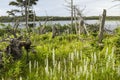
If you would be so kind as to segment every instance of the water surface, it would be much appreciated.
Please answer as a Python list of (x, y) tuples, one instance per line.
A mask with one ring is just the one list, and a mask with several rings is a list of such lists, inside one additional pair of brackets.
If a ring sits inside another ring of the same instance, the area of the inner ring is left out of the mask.
[[(106, 21), (105, 24), (105, 28), (110, 29), (108, 30), (113, 30), (119, 26), (120, 26), (120, 21), (116, 20), (117, 21)], [(55, 24), (59, 24), (63, 25), (67, 24), (66, 25), (71, 23), (71, 21), (48, 21), (47, 24), (51, 25)], [(86, 20), (85, 23), (89, 24), (93, 24), (98, 23), (99, 25), (100, 21), (98, 20)], [(36, 26), (40, 26), (40, 24), (44, 24), (45, 22), (46, 21), (41, 21), (39, 22), (35, 22)], [(24, 26), (25, 22), (20, 22), (20, 23), (19, 27), (24, 28), (25, 26), (25, 24)], [(9, 23), (5, 23), (3, 24), (7, 25), (9, 24), (14, 25), (14, 22), (10, 22)], [(28, 22), (31, 23), (33, 22)]]

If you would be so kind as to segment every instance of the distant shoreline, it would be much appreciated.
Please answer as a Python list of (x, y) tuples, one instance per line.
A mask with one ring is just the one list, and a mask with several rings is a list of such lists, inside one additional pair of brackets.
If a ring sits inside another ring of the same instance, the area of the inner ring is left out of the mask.
[[(35, 21), (60, 21), (60, 20), (64, 21), (71, 20), (71, 17), (68, 16), (68, 17), (54, 16), (36, 16)], [(23, 17), (19, 16), (15, 17), (17, 18), (5, 16), (1, 16), (0, 18), (0, 22), (12, 22), (17, 20), (15, 19), (18, 19), (22, 22), (24, 22), (25, 19)], [(86, 20), (99, 20), (99, 16), (88, 16), (83, 18)], [(107, 15), (106, 20), (120, 20), (120, 16), (108, 16)], [(28, 21), (34, 21), (32, 19)]]

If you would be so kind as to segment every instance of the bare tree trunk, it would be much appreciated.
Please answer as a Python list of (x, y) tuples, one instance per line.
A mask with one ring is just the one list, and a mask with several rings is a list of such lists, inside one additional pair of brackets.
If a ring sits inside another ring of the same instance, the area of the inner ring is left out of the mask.
[(36, 14), (34, 10), (34, 15), (33, 19), (34, 25), (35, 27), (35, 24)]
[(25, 0), (25, 19), (27, 31), (28, 31), (28, 0)]
[(82, 34), (87, 34), (89, 37), (89, 33), (87, 29), (86, 24), (85, 24), (83, 19), (81, 19), (79, 23), (78, 33), (79, 35)]
[(77, 24), (77, 20), (75, 7), (74, 5), (74, 14), (75, 26), (75, 32), (77, 35), (78, 31), (77, 32), (78, 29)]
[(36, 15), (35, 10), (33, 13), (33, 33), (37, 32), (35, 30), (36, 25), (35, 21)]
[(88, 32), (85, 22), (84, 25), (85, 32), (89, 37), (89, 32)]
[[(29, 13), (28, 12), (29, 0), (25, 0), (25, 15), (26, 27), (27, 31), (29, 34), (30, 35), (29, 31), (28, 22)], [(28, 62), (29, 55), (27, 51), (26, 63), (27, 62)]]
[(103, 39), (104, 28), (106, 15), (106, 10), (104, 8), (101, 21), (99, 32), (98, 36), (99, 40), (99, 43), (101, 43)]
[(85, 33), (84, 26), (84, 22), (85, 21), (81, 20), (79, 22), (79, 36), (81, 33)]
[(73, 0), (71, 0), (71, 31), (73, 31)]
[(52, 30), (52, 37), (53, 39), (56, 35), (57, 31), (57, 29), (55, 25), (53, 25)]

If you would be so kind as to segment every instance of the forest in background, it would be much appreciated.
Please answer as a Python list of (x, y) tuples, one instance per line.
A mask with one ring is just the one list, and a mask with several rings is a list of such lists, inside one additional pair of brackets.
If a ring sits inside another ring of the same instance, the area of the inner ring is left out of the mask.
[[(46, 21), (44, 20), (51, 21), (56, 21), (63, 20), (61, 21), (67, 20), (71, 20), (71, 17), (67, 17), (53, 16), (43, 16), (39, 17), (41, 16), (36, 16), (35, 21)], [(0, 22), (12, 22), (18, 19), (22, 20), (20, 21), (23, 22), (24, 21), (25, 23), (25, 19), (21, 19), (21, 16), (11, 17), (5, 16), (1, 16), (0, 18)], [(120, 20), (120, 16), (108, 16), (107, 15), (106, 20)], [(99, 20), (99, 16), (87, 16), (89, 17), (84, 17), (85, 20)], [(29, 21), (34, 21), (31, 19), (29, 19)]]

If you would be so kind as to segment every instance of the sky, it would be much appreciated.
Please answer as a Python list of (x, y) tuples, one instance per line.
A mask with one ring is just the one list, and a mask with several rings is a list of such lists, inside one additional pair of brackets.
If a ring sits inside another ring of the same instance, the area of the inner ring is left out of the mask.
[[(76, 5), (80, 8), (78, 9), (84, 9), (83, 14), (85, 16), (98, 16), (102, 14), (103, 9), (106, 9), (107, 11), (107, 15), (110, 16), (119, 16), (120, 14), (120, 6), (112, 7), (113, 6), (119, 4), (120, 4), (120, 1), (106, 0), (73, 0), (75, 5)], [(66, 8), (67, 2), (66, 4), (65, 0), (40, 0), (38, 1), (36, 6), (33, 6), (37, 15), (40, 16), (70, 16), (70, 11), (69, 11), (67, 6)], [(0, 16), (2, 16), (9, 15), (5, 12), (12, 9), (16, 9), (17, 8), (18, 10), (18, 7), (8, 6), (10, 5), (8, 5), (10, 1), (15, 1), (13, 0), (1, 0), (0, 5)], [(66, 0), (69, 1), (71, 0)]]

